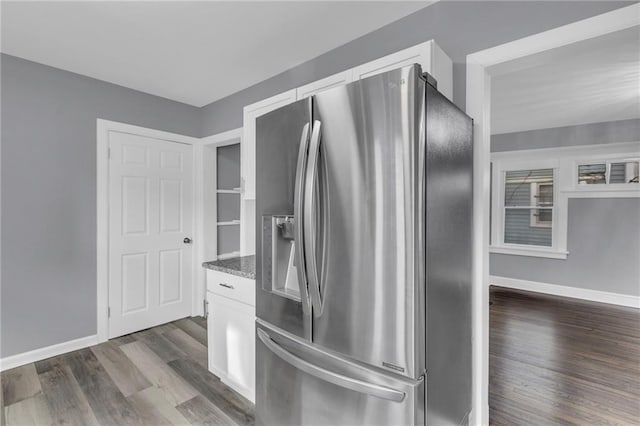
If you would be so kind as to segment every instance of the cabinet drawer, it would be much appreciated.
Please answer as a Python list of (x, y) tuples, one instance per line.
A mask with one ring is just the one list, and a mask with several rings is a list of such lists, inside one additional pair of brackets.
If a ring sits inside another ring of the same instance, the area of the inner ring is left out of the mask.
[(217, 295), (220, 295), (255, 307), (255, 280), (241, 277), (234, 275), (211, 270), (207, 270), (207, 290)]

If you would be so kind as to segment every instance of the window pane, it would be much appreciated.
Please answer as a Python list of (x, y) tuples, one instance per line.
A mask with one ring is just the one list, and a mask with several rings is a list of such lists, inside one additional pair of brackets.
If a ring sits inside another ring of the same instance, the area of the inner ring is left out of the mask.
[(554, 212), (550, 209), (534, 209), (533, 212), (534, 217), (535, 217), (538, 224), (546, 224), (551, 225), (552, 217), (552, 212)]
[(525, 206), (529, 207), (543, 205), (548, 206), (553, 205), (553, 169), (538, 169), (536, 170), (531, 170), (509, 171), (505, 173), (505, 206)]
[(534, 197), (536, 201), (534, 205), (539, 206), (553, 206), (553, 184), (543, 184), (541, 183), (534, 186)]
[(639, 183), (638, 175), (639, 177), (639, 162), (635, 161), (626, 162), (611, 163), (610, 170), (610, 183)]
[(606, 184), (606, 164), (601, 164), (580, 165), (578, 168), (578, 184)]
[(505, 217), (504, 242), (510, 244), (519, 244), (551, 247), (552, 243), (552, 209), (518, 208), (505, 208)]

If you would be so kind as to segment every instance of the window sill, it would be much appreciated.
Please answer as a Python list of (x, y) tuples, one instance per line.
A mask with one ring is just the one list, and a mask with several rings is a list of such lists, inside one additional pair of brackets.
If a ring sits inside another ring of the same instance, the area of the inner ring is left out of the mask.
[(489, 253), (512, 255), (557, 259), (567, 259), (569, 253), (567, 251), (563, 251), (550, 249), (530, 248), (497, 246), (489, 246)]
[(594, 188), (574, 188), (576, 189), (560, 191), (562, 194), (568, 198), (640, 198), (640, 190), (635, 188), (631, 189), (627, 188), (610, 188), (606, 189)]

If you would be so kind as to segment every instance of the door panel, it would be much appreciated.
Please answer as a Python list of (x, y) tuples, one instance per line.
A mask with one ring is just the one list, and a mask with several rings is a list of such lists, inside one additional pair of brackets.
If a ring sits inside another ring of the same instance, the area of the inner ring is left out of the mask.
[(161, 151), (160, 154), (160, 167), (163, 169), (172, 169), (182, 171), (183, 160), (183, 156), (181, 152)]
[(148, 295), (147, 291), (148, 285), (148, 257), (147, 253), (138, 253), (134, 254), (122, 255), (122, 291), (123, 295), (122, 302), (122, 314), (125, 315), (147, 308), (147, 303)]
[(139, 176), (123, 176), (121, 180), (122, 184), (122, 207), (123, 235), (144, 234), (148, 233), (148, 178)]
[(160, 266), (161, 270), (160, 277), (160, 298), (159, 302), (160, 306), (180, 300), (182, 291), (182, 251), (178, 249), (160, 251)]
[(256, 198), (256, 176), (257, 158), (256, 146), (257, 142), (256, 121), (257, 117), (296, 101), (296, 89), (292, 89), (288, 91), (250, 105), (246, 106), (243, 111), (243, 138), (241, 146), (241, 151), (242, 161), (241, 161), (243, 185), (243, 199), (248, 200)]
[[(421, 408), (424, 400), (424, 381), (415, 381), (389, 375), (362, 367), (331, 354), (321, 351), (309, 344), (265, 326), (258, 325), (256, 333), (257, 385), (256, 399), (257, 425), (329, 425), (336, 424), (353, 425), (357, 424), (374, 425), (415, 425), (424, 424), (424, 412)], [(355, 381), (363, 385), (387, 390), (394, 394), (399, 394), (402, 398), (389, 398), (372, 395), (355, 387), (347, 388), (340, 383), (344, 379)], [(293, 357), (303, 364), (292, 364), (286, 357)], [(323, 371), (326, 376), (308, 371)], [(278, 352), (289, 354), (283, 358)], [(299, 369), (299, 365), (309, 365)], [(336, 381), (330, 377), (340, 377)]]
[(314, 96), (313, 119), (321, 124), (320, 153), (317, 196), (320, 200), (315, 215), (317, 240), (316, 257), (319, 273), (321, 308), (313, 307), (313, 342), (366, 363), (414, 378), (424, 374), (424, 275), (421, 269), (423, 262), (414, 260), (423, 256), (423, 219), (420, 215), (423, 190), (420, 177), (424, 147), (420, 134), (421, 122), (414, 117), (423, 117), (424, 84), (417, 74), (419, 67), (412, 66), (358, 81)]
[[(273, 272), (273, 265), (278, 263), (273, 261), (273, 237), (278, 237), (279, 233), (272, 233), (272, 223), (271, 216), (278, 215), (294, 216), (294, 198), (298, 155), (303, 129), (310, 121), (310, 98), (293, 103), (259, 117), (256, 121), (257, 136), (256, 153), (258, 160), (256, 166), (257, 177), (256, 182), (256, 249), (259, 254), (256, 258), (257, 317), (299, 336), (310, 338), (310, 316), (303, 311), (302, 301), (286, 297), (273, 291), (278, 286), (272, 281), (279, 276)], [(283, 254), (288, 259), (288, 253), (278, 252)]]
[(122, 157), (122, 165), (138, 166), (147, 167), (148, 163), (148, 151), (146, 146), (134, 145), (121, 145)]
[(182, 221), (181, 214), (184, 209), (183, 203), (182, 186), (182, 180), (178, 179), (162, 179), (160, 182), (160, 228), (161, 232), (181, 232)]
[(109, 305), (111, 315), (109, 321), (109, 337), (115, 337), (187, 316), (191, 313), (192, 246), (183, 242), (184, 237), (192, 237), (192, 207), (193, 203), (192, 182), (192, 147), (188, 145), (136, 135), (110, 131), (109, 140), (111, 155), (109, 166)]

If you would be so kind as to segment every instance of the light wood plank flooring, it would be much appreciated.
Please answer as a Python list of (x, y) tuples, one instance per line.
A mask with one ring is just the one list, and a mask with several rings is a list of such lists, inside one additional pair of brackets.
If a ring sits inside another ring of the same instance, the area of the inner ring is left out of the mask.
[(225, 385), (207, 370), (207, 342), (206, 321), (201, 318), (188, 318), (115, 339), (105, 343), (3, 372), (1, 377), (2, 387), (0, 402), (0, 424), (15, 425), (189, 425), (254, 425), (254, 411), (253, 404)]
[(636, 309), (493, 287), (489, 296), (492, 303), (490, 310), (490, 421), (493, 425), (640, 425), (640, 311)]

